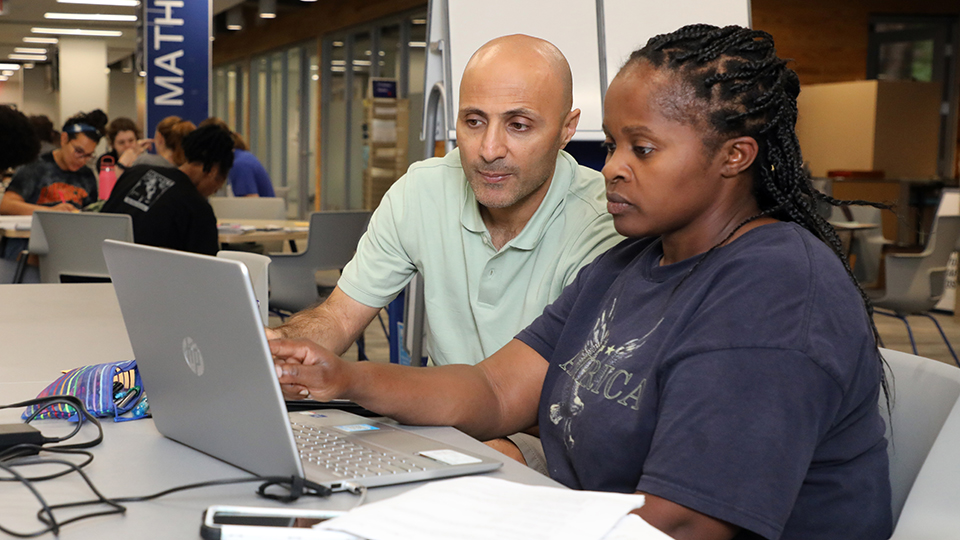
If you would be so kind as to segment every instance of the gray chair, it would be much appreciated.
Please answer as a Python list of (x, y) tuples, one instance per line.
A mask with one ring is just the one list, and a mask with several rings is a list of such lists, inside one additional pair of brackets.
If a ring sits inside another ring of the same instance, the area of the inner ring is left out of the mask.
[(44, 211), (36, 211), (34, 215), (28, 251), (39, 258), (40, 281), (44, 283), (55, 283), (81, 281), (109, 281), (109, 273), (102, 252), (102, 242), (106, 239), (133, 242), (133, 229), (131, 217), (125, 214), (75, 213)]
[(272, 260), (266, 256), (254, 253), (239, 251), (224, 250), (217, 253), (217, 257), (241, 262), (246, 266), (253, 288), (255, 297), (257, 300), (261, 319), (264, 325), (268, 324), (269, 313), (268, 306), (269, 277), (268, 267)]
[(316, 272), (323, 270), (340, 270), (351, 260), (360, 238), (365, 231), (370, 217), (370, 211), (344, 211), (342, 212), (316, 212), (311, 215), (306, 249), (302, 253), (288, 254), (270, 254), (271, 262), (269, 279), (270, 285), (270, 307), (273, 311), (294, 313), (317, 303), (321, 297), (316, 278)]
[(939, 324), (929, 313), (940, 300), (944, 292), (948, 260), (960, 236), (960, 216), (939, 215), (935, 218), (925, 249), (919, 253), (890, 253), (885, 256), (885, 288), (881, 290), (867, 290), (879, 314), (898, 318), (905, 323), (914, 354), (918, 353), (907, 315), (922, 315), (933, 321), (956, 362), (960, 367), (960, 361)]
[[(895, 529), (893, 539), (956, 538), (959, 530), (956, 508), (960, 507), (960, 467), (956, 462), (957, 446), (960, 441), (960, 370), (944, 363), (892, 350), (880, 349), (889, 367), (891, 386), (893, 390), (892, 415), (887, 417), (886, 403), (881, 395), (880, 406), (887, 422), (888, 454), (890, 461), (890, 477), (892, 492), (892, 510)], [(940, 517), (931, 511), (931, 507), (948, 508)], [(940, 526), (941, 535), (928, 533)], [(943, 520), (952, 521), (953, 525), (945, 525)]]

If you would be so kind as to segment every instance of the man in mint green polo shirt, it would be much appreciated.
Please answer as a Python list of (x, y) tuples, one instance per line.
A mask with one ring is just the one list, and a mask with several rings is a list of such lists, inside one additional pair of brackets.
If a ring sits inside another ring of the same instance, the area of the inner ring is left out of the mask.
[(574, 279), (579, 269), (620, 240), (606, 211), (604, 182), (600, 173), (580, 166), (562, 149), (575, 133), (580, 111), (572, 108), (572, 82), (569, 66), (560, 51), (546, 41), (519, 35), (499, 38), (483, 46), (468, 63), (461, 83), (457, 130), (458, 149), (445, 156), (416, 163), (391, 187), (374, 213), (353, 260), (346, 266), (335, 290), (326, 302), (292, 316), (287, 323), (268, 332), (271, 337), (307, 337), (341, 355), (375, 317), (407, 284), (416, 271), (423, 275), (427, 321), (426, 351), (434, 364), (477, 363), (503, 346), (536, 317)]
[[(386, 193), (332, 295), (323, 303), (292, 316), (286, 324), (267, 330), (268, 338), (308, 337), (341, 356), (386, 304), (396, 297), (417, 271), (423, 275), (427, 322), (426, 351), (434, 364), (476, 364), (505, 345), (545, 309), (575, 277), (579, 269), (621, 240), (606, 209), (604, 180), (601, 173), (582, 167), (562, 149), (575, 133), (581, 111), (572, 108), (572, 78), (568, 62), (554, 45), (533, 37), (516, 35), (498, 38), (481, 47), (468, 62), (461, 83), (457, 127), (457, 149), (445, 156), (416, 163)], [(541, 456), (521, 433), (510, 439), (523, 450), (523, 459), (509, 441), (491, 441), (490, 445), (543, 471)], [(288, 397), (295, 397), (300, 388), (284, 388)]]

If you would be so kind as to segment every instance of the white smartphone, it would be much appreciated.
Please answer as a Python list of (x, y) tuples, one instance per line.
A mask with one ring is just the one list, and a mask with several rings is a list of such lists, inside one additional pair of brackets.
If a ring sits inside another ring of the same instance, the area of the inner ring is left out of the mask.
[(278, 508), (231, 506), (216, 505), (208, 507), (204, 514), (200, 535), (207, 540), (236, 540), (263, 539), (306, 540), (322, 537), (321, 532), (311, 528), (316, 524), (343, 514), (339, 511), (293, 508)]

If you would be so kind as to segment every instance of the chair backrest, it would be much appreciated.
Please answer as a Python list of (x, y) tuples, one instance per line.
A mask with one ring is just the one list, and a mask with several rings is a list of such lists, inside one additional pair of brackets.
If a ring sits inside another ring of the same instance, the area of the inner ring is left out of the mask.
[(273, 261), (270, 273), (270, 306), (275, 309), (294, 312), (301, 310), (315, 303), (319, 298), (316, 280), (316, 271), (341, 269), (352, 259), (360, 239), (366, 229), (371, 213), (367, 211), (339, 211), (311, 213), (307, 246), (303, 252), (295, 254), (270, 254)]
[(269, 286), (268, 267), (271, 262), (270, 257), (250, 252), (234, 251), (225, 250), (217, 252), (217, 257), (238, 261), (243, 263), (247, 268), (251, 282), (253, 286), (255, 296), (258, 302), (261, 318), (264, 325), (268, 325), (269, 311)]
[(875, 302), (877, 306), (891, 309), (899, 313), (915, 313), (926, 312), (935, 306), (943, 294), (947, 270), (947, 262), (960, 236), (960, 215), (940, 215), (935, 218), (927, 244), (923, 252), (917, 254), (907, 253), (892, 253), (885, 256), (886, 289), (884, 297)]
[[(36, 211), (34, 216), (42, 231), (41, 235), (46, 241), (47, 252), (39, 257), (40, 282), (49, 283), (60, 283), (67, 277), (102, 280), (109, 279), (109, 273), (102, 252), (102, 242), (106, 239), (133, 242), (133, 228), (131, 216), (124, 214), (90, 213), (76, 213), (45, 211)], [(33, 248), (33, 240), (34, 230), (31, 229), (31, 251)]]
[[(880, 349), (889, 366), (893, 391), (892, 416), (887, 419), (887, 436), (890, 443), (888, 447), (894, 523), (898, 521), (904, 506), (929, 453), (941, 436), (949, 415), (960, 416), (960, 369), (941, 362), (893, 350)], [(960, 467), (955, 467), (953, 482), (960, 482)], [(886, 403), (881, 395), (880, 408), (886, 417)]]
[(244, 219), (286, 220), (286, 205), (284, 199), (275, 197), (209, 197), (209, 201), (218, 220)]

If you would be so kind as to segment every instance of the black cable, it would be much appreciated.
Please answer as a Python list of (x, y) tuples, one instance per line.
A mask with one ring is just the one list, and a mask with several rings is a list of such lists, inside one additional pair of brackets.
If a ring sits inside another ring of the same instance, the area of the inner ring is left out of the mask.
[[(0, 469), (10, 474), (9, 478), (0, 477), (0, 481), (20, 482), (32, 493), (42, 507), (37, 513), (37, 519), (46, 525), (45, 529), (30, 533), (17, 532), (0, 526), (0, 532), (19, 538), (31, 538), (51, 532), (57, 536), (64, 525), (93, 517), (126, 513), (126, 508), (121, 503), (149, 501), (170, 494), (191, 489), (254, 482), (262, 482), (257, 491), (259, 496), (284, 502), (293, 502), (304, 496), (328, 497), (331, 493), (330, 488), (296, 476), (260, 476), (202, 482), (174, 487), (150, 495), (125, 497), (110, 499), (101, 493), (82, 469), (93, 461), (93, 454), (80, 449), (98, 445), (103, 439), (102, 425), (85, 407), (81, 400), (68, 394), (34, 399), (8, 405), (1, 405), (0, 409), (36, 405), (42, 405), (24, 421), (28, 423), (50, 407), (57, 404), (63, 404), (76, 411), (77, 425), (71, 433), (62, 437), (44, 438), (44, 443), (65, 441), (78, 434), (85, 418), (98, 427), (98, 436), (93, 440), (79, 443), (50, 446), (31, 444), (19, 444), (0, 452)], [(61, 477), (74, 471), (78, 473), (97, 498), (90, 500), (49, 505), (34, 486), (35, 482)], [(15, 467), (52, 464), (65, 466), (62, 471), (38, 477), (29, 478), (16, 471)], [(106, 504), (110, 509), (83, 514), (61, 521), (56, 520), (54, 510)], [(78, 464), (62, 459), (40, 458), (39, 452), (86, 456), (86, 460)], [(270, 492), (273, 487), (286, 488), (287, 494)]]

